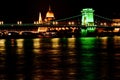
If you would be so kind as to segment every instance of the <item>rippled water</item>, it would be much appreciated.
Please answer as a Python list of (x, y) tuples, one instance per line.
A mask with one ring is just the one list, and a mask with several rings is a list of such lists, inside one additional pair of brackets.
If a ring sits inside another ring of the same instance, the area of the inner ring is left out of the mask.
[(119, 65), (120, 59), (120, 37), (116, 36), (112, 37), (90, 37), (70, 38), (44, 38), (24, 39), (0, 39), (0, 80), (120, 80), (120, 72), (119, 74), (120, 68), (120, 63)]

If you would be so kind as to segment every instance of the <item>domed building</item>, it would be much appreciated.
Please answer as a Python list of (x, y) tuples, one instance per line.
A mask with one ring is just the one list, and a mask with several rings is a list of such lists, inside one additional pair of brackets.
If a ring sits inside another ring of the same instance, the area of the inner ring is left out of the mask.
[(49, 5), (49, 9), (47, 13), (46, 12), (45, 22), (48, 22), (55, 19), (54, 13), (52, 11), (50, 6)]
[(39, 12), (39, 19), (36, 21), (34, 21), (34, 24), (41, 24), (45, 23), (49, 24), (50, 21), (55, 19), (54, 13), (52, 11), (50, 6), (49, 5), (49, 10), (48, 10), (44, 19), (45, 20), (42, 19), (41, 12)]
[[(44, 20), (42, 20), (42, 17), (40, 12), (39, 14), (39, 18), (37, 22), (35, 20), (34, 24), (50, 24), (50, 21), (55, 19), (54, 14), (51, 10), (51, 7), (49, 5), (49, 10), (47, 12)], [(49, 29), (47, 27), (38, 27), (38, 32), (45, 32)]]

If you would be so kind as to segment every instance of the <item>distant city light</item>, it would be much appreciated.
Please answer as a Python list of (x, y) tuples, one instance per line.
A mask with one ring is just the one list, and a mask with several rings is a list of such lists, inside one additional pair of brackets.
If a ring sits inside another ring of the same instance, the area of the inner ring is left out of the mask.
[(3, 24), (5, 23), (2, 21), (0, 21), (0, 25)]
[(22, 21), (17, 21), (17, 24), (22, 24)]

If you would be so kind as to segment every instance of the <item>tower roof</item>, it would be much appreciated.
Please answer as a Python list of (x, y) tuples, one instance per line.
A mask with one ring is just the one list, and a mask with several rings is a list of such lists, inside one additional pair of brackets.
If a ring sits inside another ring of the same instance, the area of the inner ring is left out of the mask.
[(49, 9), (47, 13), (46, 14), (46, 18), (49, 17), (54, 17), (54, 13), (51, 11), (51, 7), (49, 5)]
[(39, 18), (38, 22), (41, 23), (42, 23), (42, 19), (41, 12), (39, 14)]

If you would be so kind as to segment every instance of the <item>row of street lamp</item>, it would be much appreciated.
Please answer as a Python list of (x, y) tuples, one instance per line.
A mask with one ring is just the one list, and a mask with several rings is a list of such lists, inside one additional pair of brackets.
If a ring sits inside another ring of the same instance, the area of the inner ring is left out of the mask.
[[(68, 24), (70, 25), (74, 25), (76, 23), (73, 21), (69, 21)], [(53, 21), (52, 23), (53, 25), (57, 25), (59, 23), (57, 21)], [(41, 22), (35, 21), (34, 20), (34, 24), (43, 24)], [(22, 21), (17, 21), (17, 24), (22, 24)], [(4, 24), (4, 22), (2, 21), (0, 21), (0, 25)]]

